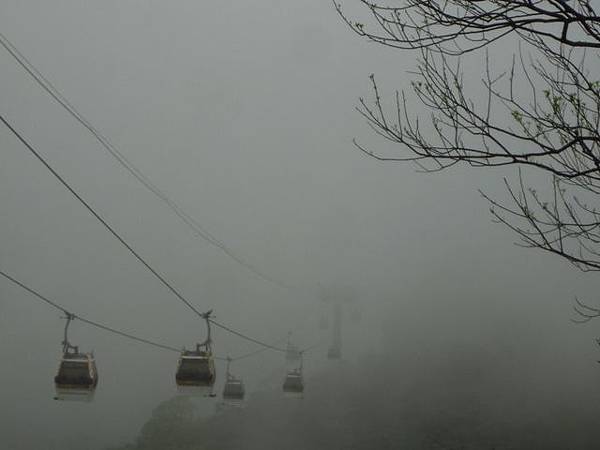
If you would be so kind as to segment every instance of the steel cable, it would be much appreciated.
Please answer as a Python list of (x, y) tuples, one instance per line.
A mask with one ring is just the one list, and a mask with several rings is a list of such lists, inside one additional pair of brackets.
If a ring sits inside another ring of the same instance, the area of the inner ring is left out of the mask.
[(1, 270), (0, 271), (0, 275), (22, 288), (40, 300), (61, 311), (67, 315), (67, 316), (103, 330), (110, 332), (135, 341), (163, 349), (180, 353), (180, 350), (174, 347), (139, 337), (131, 333), (119, 330), (91, 320), (77, 314), (73, 313), (64, 307), (53, 301)]

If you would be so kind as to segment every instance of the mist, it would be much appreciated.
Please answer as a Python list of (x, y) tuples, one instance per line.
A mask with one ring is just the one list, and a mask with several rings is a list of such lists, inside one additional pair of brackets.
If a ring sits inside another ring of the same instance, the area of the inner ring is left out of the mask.
[[(371, 72), (391, 88), (409, 89), (415, 54), (395, 52), (355, 38), (328, 2), (221, 1), (217, 2), (102, 1), (0, 1), (0, 30), (129, 161), (250, 268), (192, 232), (184, 222), (135, 179), (4, 50), (0, 51), (2, 114), (125, 240), (200, 311), (213, 310), (215, 320), (259, 341), (282, 347), (288, 338), (307, 351), (303, 357), (304, 399), (283, 398), (281, 388), (288, 367), (282, 352), (269, 350), (232, 364), (232, 372), (245, 380), (246, 396), (242, 409), (222, 405), (225, 361), (216, 361), (216, 397), (188, 398), (177, 394), (175, 379), (178, 354), (131, 341), (75, 320), (68, 330), (71, 341), (95, 355), (100, 380), (92, 403), (54, 401), (54, 379), (62, 353), (64, 315), (5, 279), (0, 279), (0, 448), (10, 450), (51, 449), (251, 449), (255, 448), (594, 449), (600, 437), (594, 418), (600, 413), (596, 322), (573, 324), (573, 297), (596, 300), (597, 286), (594, 273), (583, 273), (551, 255), (518, 247), (510, 231), (494, 222), (479, 189), (492, 196), (505, 195), (502, 177), (515, 175), (506, 169), (474, 170), (462, 167), (427, 175), (406, 164), (383, 164), (367, 157), (352, 144), (354, 138), (393, 152), (392, 145), (379, 142), (355, 108), (359, 97), (369, 95)], [(206, 337), (206, 325), (168, 290), (65, 189), (6, 127), (0, 131), (0, 269), (76, 314), (178, 349), (192, 348)], [(237, 357), (262, 347), (216, 327), (212, 336), (215, 355)], [(342, 359), (329, 361), (335, 303), (342, 305)]]

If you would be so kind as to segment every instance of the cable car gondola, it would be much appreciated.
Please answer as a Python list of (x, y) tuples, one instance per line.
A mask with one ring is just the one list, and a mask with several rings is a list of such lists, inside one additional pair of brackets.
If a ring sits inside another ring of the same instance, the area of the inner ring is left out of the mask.
[(283, 389), (284, 393), (287, 397), (298, 398), (303, 398), (304, 387), (303, 374), (303, 361), (302, 354), (300, 351), (300, 365), (296, 368), (288, 371), (283, 384)]
[(283, 390), (286, 396), (294, 398), (302, 398), (304, 390), (304, 385), (302, 373), (302, 369), (295, 369), (287, 373), (283, 385)]
[(74, 346), (69, 343), (67, 334), (70, 323), (75, 317), (73, 314), (67, 313), (63, 344), (63, 354), (59, 366), (57, 374), (54, 378), (56, 393), (55, 400), (91, 401), (98, 382), (98, 373), (93, 353), (80, 353), (78, 347)]
[(227, 363), (226, 380), (223, 391), (223, 398), (226, 400), (243, 400), (245, 395), (245, 389), (242, 380), (234, 376), (230, 372), (230, 365), (232, 361), (232, 358), (227, 358)]
[(210, 348), (203, 348), (204, 344), (197, 344), (196, 351), (189, 351), (185, 350), (181, 353), (178, 364), (176, 375), (176, 384), (179, 386), (212, 386), (216, 378), (216, 374), (213, 356)]
[(212, 352), (210, 326), (210, 316), (211, 310), (207, 313), (203, 314), (203, 318), (207, 321), (208, 336), (204, 343), (196, 345), (196, 350), (183, 350), (180, 356), (175, 377), (179, 393), (200, 394), (207, 394), (212, 396), (212, 390), (216, 377), (216, 373), (214, 359)]
[(241, 379), (236, 378), (232, 376), (229, 376), (225, 384), (223, 392), (223, 399), (232, 399), (243, 400), (245, 395), (245, 390), (244, 385)]
[(69, 351), (63, 354), (57, 374), (54, 379), (55, 383), (56, 393), (55, 399), (60, 400), (74, 400), (91, 401), (98, 381), (98, 374), (93, 353), (78, 353), (76, 346), (74, 352)]

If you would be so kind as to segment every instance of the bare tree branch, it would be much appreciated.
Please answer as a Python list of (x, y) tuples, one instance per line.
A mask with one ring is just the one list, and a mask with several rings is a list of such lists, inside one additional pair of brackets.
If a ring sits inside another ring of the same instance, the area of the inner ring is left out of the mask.
[[(591, 57), (597, 68), (600, 52), (600, 20), (590, 0), (405, 0), (394, 6), (375, 3), (371, 0), (355, 0), (366, 12), (362, 20), (354, 20), (344, 13), (341, 2), (334, 1), (336, 10), (349, 27), (362, 38), (391, 48), (417, 50), (419, 58), (412, 76), (412, 93), (424, 108), (425, 114), (416, 114), (405, 91), (391, 96), (394, 106), (391, 113), (375, 77), (371, 75), (372, 96), (370, 100), (360, 99), (357, 109), (377, 135), (400, 149), (398, 154), (381, 154), (355, 141), (357, 148), (368, 156), (384, 162), (413, 162), (421, 171), (436, 172), (461, 164), (482, 168), (517, 166), (518, 174), (514, 182), (504, 179), (508, 200), (501, 201), (482, 194), (490, 202), (493, 218), (519, 236), (519, 245), (542, 250), (565, 259), (583, 271), (600, 271), (600, 98), (600, 73), (590, 70), (588, 61)], [(465, 83), (461, 59), (474, 58), (479, 50), (484, 50), (480, 86)], [(497, 74), (490, 60), (500, 41), (518, 44), (518, 51)], [(573, 308), (577, 315), (576, 322), (587, 322), (600, 316), (600, 310), (576, 299)], [(532, 170), (546, 175), (547, 186), (539, 193), (524, 179)]]

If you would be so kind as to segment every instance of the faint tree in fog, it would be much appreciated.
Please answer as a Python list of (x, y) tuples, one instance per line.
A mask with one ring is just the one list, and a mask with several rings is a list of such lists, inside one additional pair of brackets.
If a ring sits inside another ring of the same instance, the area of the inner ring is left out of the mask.
[[(419, 56), (412, 83), (413, 92), (428, 113), (422, 117), (415, 115), (404, 91), (384, 99), (373, 74), (371, 78), (373, 93), (372, 100), (360, 99), (359, 110), (376, 134), (394, 144), (400, 144), (399, 153), (390, 155), (375, 151), (355, 141), (361, 152), (381, 161), (407, 161), (415, 163), (422, 171), (435, 172), (460, 164), (483, 167), (518, 166), (518, 177), (506, 179), (507, 201), (499, 201), (484, 195), (490, 203), (493, 216), (520, 236), (520, 245), (540, 249), (564, 257), (583, 271), (600, 271), (600, 69), (600, 17), (595, 13), (591, 1), (573, 0), (468, 1), (464, 0), (406, 0), (389, 6), (366, 0), (356, 0), (367, 14), (359, 21), (344, 12), (340, 3), (335, 3), (338, 13), (356, 34), (378, 44), (397, 50), (415, 50)], [(574, 307), (584, 321), (600, 316), (600, 310), (578, 301)], [(546, 175), (547, 188), (537, 192), (526, 180), (534, 173), (526, 167)], [(518, 50), (505, 61), (489, 61), (498, 50), (505, 58), (507, 44)], [(464, 72), (461, 63), (468, 59), (472, 63), (476, 51), (481, 51), (481, 63)], [(481, 75), (481, 86), (466, 85), (464, 75)]]

